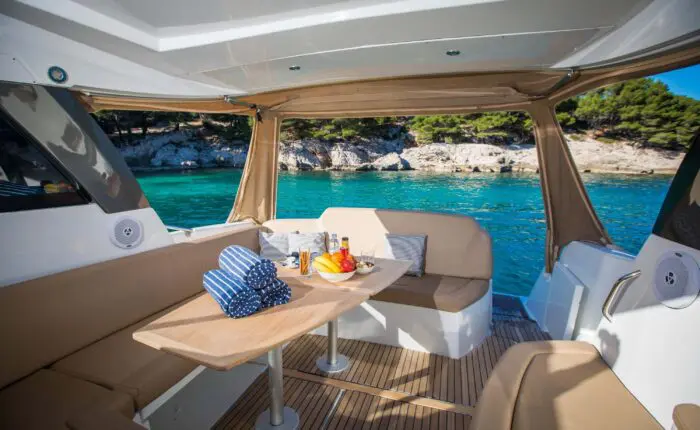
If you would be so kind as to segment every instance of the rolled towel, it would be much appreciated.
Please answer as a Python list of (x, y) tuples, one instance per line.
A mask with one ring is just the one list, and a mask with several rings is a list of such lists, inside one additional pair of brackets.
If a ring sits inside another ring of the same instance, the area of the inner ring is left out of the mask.
[(220, 306), (225, 314), (233, 318), (238, 318), (247, 316), (252, 314), (259, 310), (261, 306), (261, 298), (257, 291), (254, 290), (240, 280), (232, 276), (227, 271), (217, 269), (208, 271), (204, 275), (203, 283), (204, 287)]
[(258, 291), (261, 297), (261, 306), (263, 309), (279, 305), (288, 303), (291, 297), (291, 289), (286, 282), (276, 278), (274, 280)]
[(257, 290), (262, 288), (276, 278), (277, 270), (273, 262), (267, 259), (262, 259), (254, 252), (247, 248), (236, 245), (225, 248), (219, 256), (219, 266), (228, 272), (234, 277), (239, 279), (248, 285), (252, 288)]

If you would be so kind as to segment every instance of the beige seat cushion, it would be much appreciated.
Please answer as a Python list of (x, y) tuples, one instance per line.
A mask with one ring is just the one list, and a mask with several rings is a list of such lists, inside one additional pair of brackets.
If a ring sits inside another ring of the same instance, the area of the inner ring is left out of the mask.
[(421, 277), (404, 276), (394, 284), (371, 298), (375, 300), (434, 309), (450, 312), (459, 312), (481, 298), (487, 293), (489, 286), (489, 280), (461, 278), (431, 274), (427, 274)]
[(139, 410), (159, 396), (197, 367), (195, 363), (149, 347), (133, 340), (132, 335), (134, 331), (159, 317), (180, 304), (176, 305), (109, 336), (59, 361), (52, 366), (54, 370), (116, 390), (127, 393), (135, 399), (136, 406)]
[(17, 382), (0, 391), (0, 428), (4, 429), (43, 430), (68, 428), (66, 422), (75, 416), (79, 416), (87, 410), (105, 410), (117, 412), (129, 418), (133, 417), (134, 411), (132, 398), (126, 394), (112, 391), (100, 386), (49, 370), (41, 370)]
[(674, 407), (673, 414), (673, 418), (674, 424), (677, 430), (693, 430), (700, 429), (700, 406), (693, 404), (679, 404)]
[(523, 343), (512, 347), (505, 353), (491, 374), (477, 405), (476, 413), (469, 430), (525, 430), (556, 429), (560, 430), (607, 429), (661, 429), (660, 425), (625, 387), (603, 360), (592, 345), (582, 342), (549, 341)]

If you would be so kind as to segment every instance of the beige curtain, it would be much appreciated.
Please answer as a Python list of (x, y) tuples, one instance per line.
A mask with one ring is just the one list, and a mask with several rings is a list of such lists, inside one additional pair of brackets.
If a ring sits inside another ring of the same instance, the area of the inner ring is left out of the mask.
[(232, 211), (229, 216), (227, 222), (250, 220), (260, 224), (276, 217), (278, 166), (279, 136), (281, 118), (268, 111), (262, 111), (260, 120), (255, 120), (246, 162)]
[(551, 272), (563, 246), (575, 240), (591, 241), (605, 245), (612, 243), (608, 235), (594, 210), (570, 152), (562, 131), (556, 118), (554, 107), (547, 99), (531, 103), (528, 109), (533, 121), (538, 156), (540, 177), (547, 223), (545, 266), (547, 272)]

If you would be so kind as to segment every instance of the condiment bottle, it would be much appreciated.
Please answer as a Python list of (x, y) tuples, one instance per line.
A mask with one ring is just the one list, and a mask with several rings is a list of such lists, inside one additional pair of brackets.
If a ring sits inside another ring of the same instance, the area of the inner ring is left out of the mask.
[(350, 253), (349, 238), (347, 237), (343, 237), (341, 243), (341, 252), (346, 258)]

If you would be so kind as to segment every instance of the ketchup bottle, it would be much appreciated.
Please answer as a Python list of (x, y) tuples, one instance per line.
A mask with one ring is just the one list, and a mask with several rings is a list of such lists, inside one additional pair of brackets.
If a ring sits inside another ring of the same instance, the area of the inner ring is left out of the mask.
[(347, 258), (350, 253), (349, 241), (348, 237), (342, 237), (341, 242), (340, 253), (344, 256), (342, 257)]

